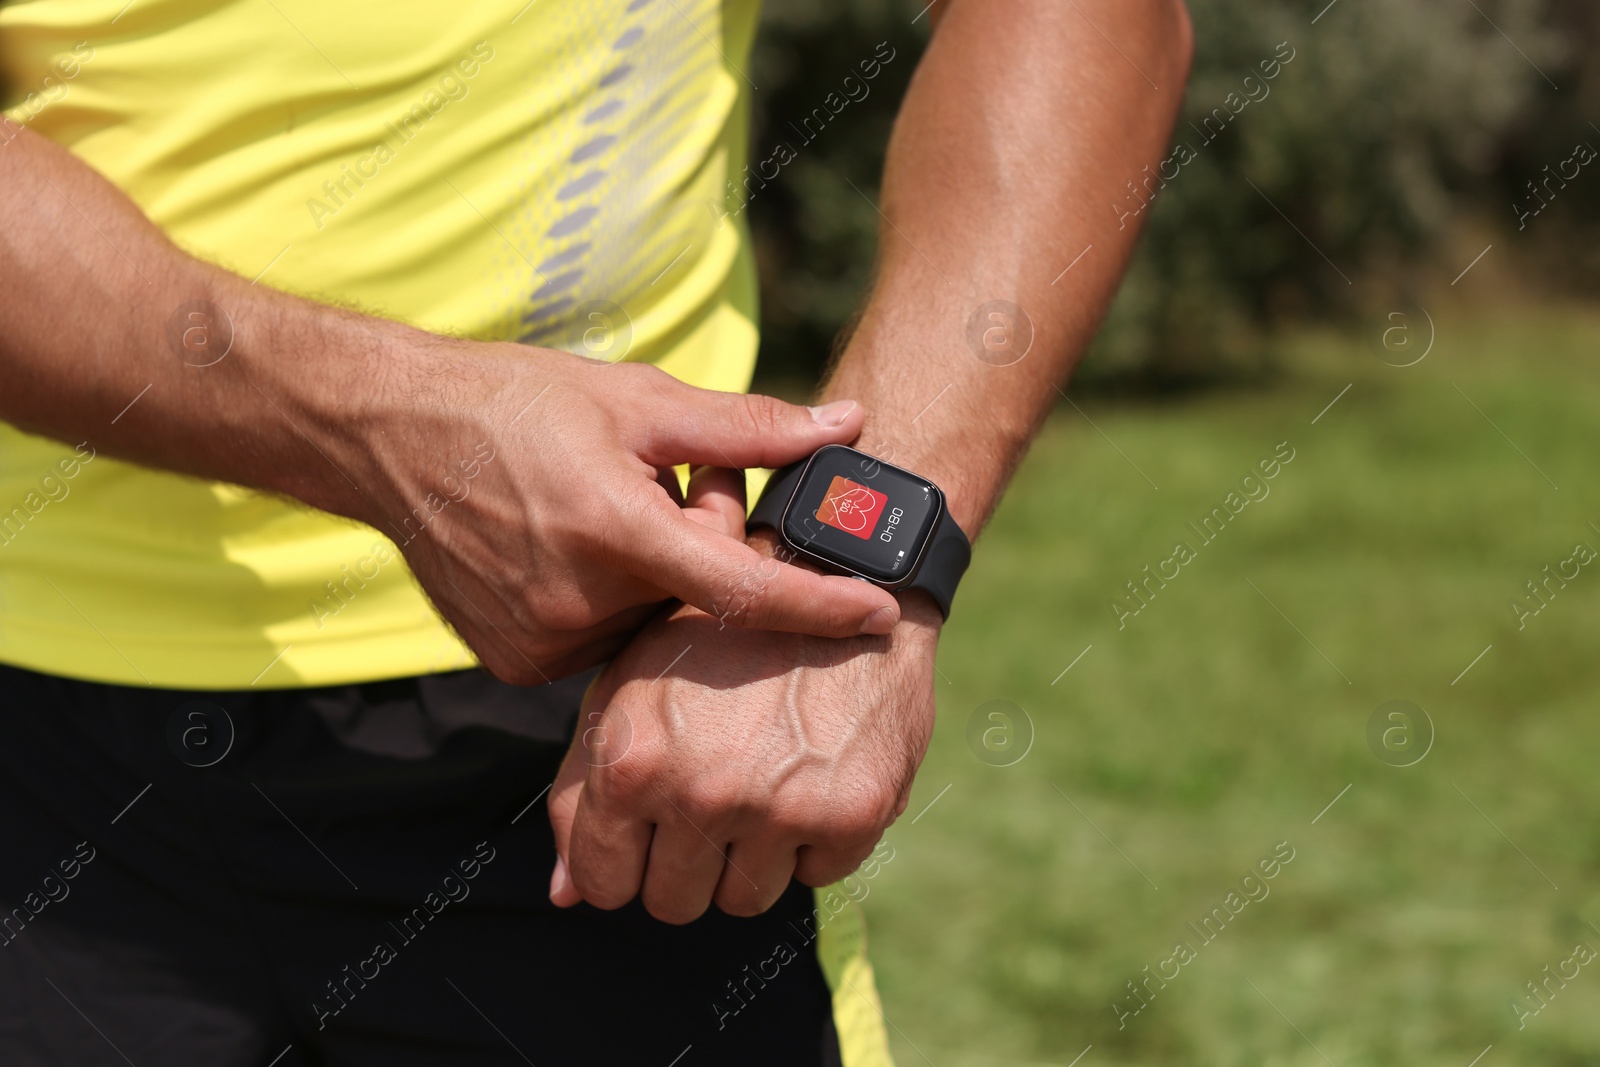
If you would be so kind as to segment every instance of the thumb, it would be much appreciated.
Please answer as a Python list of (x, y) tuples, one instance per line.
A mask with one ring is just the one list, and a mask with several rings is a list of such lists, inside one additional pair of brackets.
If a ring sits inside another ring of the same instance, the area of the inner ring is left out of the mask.
[(765, 395), (715, 392), (673, 382), (663, 392), (662, 420), (654, 427), (641, 453), (642, 460), (657, 465), (686, 462), (724, 468), (781, 467), (810, 455), (824, 445), (850, 443), (861, 433), (865, 411), (853, 400), (838, 400), (815, 407), (791, 404)]

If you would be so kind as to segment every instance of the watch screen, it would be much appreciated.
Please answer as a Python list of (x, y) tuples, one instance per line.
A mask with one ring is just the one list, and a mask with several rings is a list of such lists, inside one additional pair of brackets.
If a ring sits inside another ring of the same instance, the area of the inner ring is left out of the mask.
[(814, 454), (791, 500), (784, 518), (784, 535), (792, 543), (835, 564), (880, 582), (893, 583), (906, 577), (917, 562), (941, 507), (939, 492), (931, 482), (846, 446), (828, 446)]

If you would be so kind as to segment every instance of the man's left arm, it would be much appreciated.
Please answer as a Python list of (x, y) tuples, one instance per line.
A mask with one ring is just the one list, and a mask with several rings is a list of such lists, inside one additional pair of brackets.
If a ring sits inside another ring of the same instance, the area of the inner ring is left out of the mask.
[[(935, 31), (902, 105), (891, 140), (882, 189), (879, 263), (872, 292), (823, 393), (861, 400), (868, 416), (857, 447), (940, 484), (953, 520), (975, 537), (1099, 322), (1131, 254), (1141, 216), (1119, 213), (1131, 185), (1147, 200), (1187, 77), (1192, 38), (1182, 0), (935, 0)], [(607, 668), (588, 696), (576, 741), (550, 798), (560, 862), (551, 884), (554, 901), (616, 907), (639, 895), (658, 919), (688, 922), (714, 901), (727, 912), (750, 915), (771, 906), (791, 878), (827, 885), (858, 865), (904, 806), (933, 727), (933, 653), (942, 619), (930, 598), (904, 593), (902, 623), (890, 637), (829, 640), (733, 628), (688, 607), (656, 620)], [(737, 522), (737, 482), (729, 477), (723, 503)], [(773, 534), (753, 531), (751, 542), (771, 552)]]

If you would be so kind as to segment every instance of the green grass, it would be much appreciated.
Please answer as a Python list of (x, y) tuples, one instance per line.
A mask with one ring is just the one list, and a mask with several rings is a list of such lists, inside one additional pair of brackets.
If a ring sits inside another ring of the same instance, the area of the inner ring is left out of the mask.
[[(940, 650), (940, 723), (906, 815), (888, 834), (897, 851), (866, 899), (872, 952), (899, 1065), (1068, 1064), (1092, 1043), (1080, 1066), (1226, 1064), (1465, 1067), (1491, 1043), (1480, 1067), (1575, 1065), (1600, 1061), (1600, 959), (1586, 966), (1521, 1030), (1507, 1003), (1581, 942), (1600, 947), (1600, 778), (1596, 775), (1600, 560), (1588, 566), (1520, 631), (1508, 602), (1581, 540), (1600, 551), (1600, 487), (1591, 473), (1600, 418), (1600, 319), (1567, 309), (1438, 315), (1438, 341), (1424, 362), (1401, 370), (1381, 363), (1367, 337), (1310, 336), (1295, 343), (1286, 379), (1267, 389), (1137, 405), (1086, 402), (1055, 413), (983, 540)], [(1430, 715), (1437, 738), (1421, 762), (1403, 769), (1382, 763), (1367, 745), (1368, 716), (1387, 699), (1413, 700)], [(969, 714), (993, 698), (1022, 706), (1037, 734), (1025, 758), (1006, 768), (980, 762), (965, 741)], [(1189, 529), (1283, 440), (1296, 456), (1209, 546)], [(1296, 858), (1207, 945), (1188, 930), (1282, 840)], [(1120, 631), (1110, 601), (1182, 539), (1198, 554)], [(1185, 938), (1197, 956), (1121, 1031), (1111, 1004)]]

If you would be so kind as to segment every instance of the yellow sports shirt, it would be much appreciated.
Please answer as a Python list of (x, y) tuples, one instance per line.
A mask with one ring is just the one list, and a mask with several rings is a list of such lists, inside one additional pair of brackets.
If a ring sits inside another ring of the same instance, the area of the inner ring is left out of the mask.
[[(392, 0), (381, 5), (307, 0), (28, 0), (0, 4), (0, 96), (10, 118), (65, 146), (121, 188), (185, 250), (263, 284), (453, 335), (567, 347), (577, 312), (593, 299), (614, 302), (632, 322), (628, 359), (647, 360), (700, 387), (746, 389), (756, 352), (753, 273), (746, 234), (720, 210), (727, 180), (744, 164), (748, 106), (744, 68), (757, 17), (756, 0), (471, 0), (462, 4)], [(0, 426), (0, 661), (60, 675), (126, 684), (202, 689), (321, 685), (472, 666), (473, 656), (440, 621), (391, 543), (372, 529), (246, 489), (145, 469), (96, 453), (93, 438), (77, 449)]]

